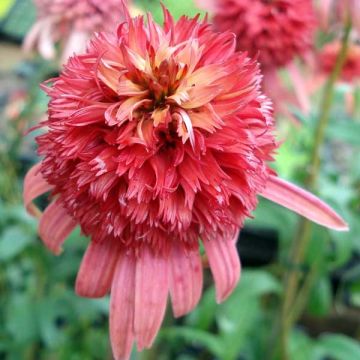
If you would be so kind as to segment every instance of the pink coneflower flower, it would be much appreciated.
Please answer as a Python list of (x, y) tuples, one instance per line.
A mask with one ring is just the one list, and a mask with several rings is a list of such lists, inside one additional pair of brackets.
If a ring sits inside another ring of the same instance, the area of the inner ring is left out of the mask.
[[(346, 108), (349, 114), (353, 114), (355, 109), (354, 89), (359, 84), (360, 76), (360, 46), (356, 43), (352, 42), (349, 46), (347, 53), (347, 57), (339, 77), (338, 82), (346, 84), (345, 91), (345, 102)], [(324, 85), (330, 73), (332, 73), (334, 69), (342, 46), (341, 41), (337, 40), (325, 45), (318, 54), (316, 63), (313, 67), (313, 75), (309, 81), (309, 87), (312, 92), (316, 91)]]
[(30, 30), (24, 42), (24, 48), (26, 52), (36, 49), (44, 59), (54, 59), (56, 54), (55, 44), (60, 43), (62, 48), (62, 61), (65, 62), (72, 54), (83, 52), (89, 39), (95, 31), (105, 31), (113, 29), (119, 21), (124, 19), (121, 0), (33, 0), (37, 9), (38, 15), (38, 19)]
[(213, 14), (213, 21), (216, 28), (221, 31), (231, 31), (235, 33), (237, 37), (237, 49), (242, 51), (247, 50), (252, 57), (258, 56), (259, 61), (263, 67), (280, 67), (288, 64), (297, 56), (303, 56), (311, 49), (315, 22), (314, 12), (311, 0), (197, 0), (205, 7), (206, 5)]
[[(350, 83), (360, 78), (360, 46), (355, 43), (352, 43), (349, 48), (347, 54), (346, 60), (341, 73), (340, 78), (342, 81)], [(342, 46), (341, 41), (334, 41), (334, 42), (326, 44), (321, 51), (318, 58), (319, 65), (319, 69), (323, 74), (328, 75), (333, 71)]]
[[(285, 206), (323, 225), (339, 230), (346, 230), (347, 226), (335, 212), (314, 196), (278, 178), (267, 165), (278, 145), (275, 140), (270, 102), (260, 91), (261, 77), (257, 63), (235, 49), (235, 39), (232, 33), (215, 33), (205, 21), (183, 17), (176, 23), (166, 9), (164, 27), (156, 25), (149, 14), (147, 22), (141, 17), (132, 19), (128, 16), (115, 33), (100, 33), (91, 42), (85, 54), (70, 58), (61, 75), (44, 88), (50, 98), (48, 120), (43, 123), (48, 131), (37, 138), (42, 161), (30, 170), (25, 180), (24, 201), (29, 212), (40, 215), (39, 233), (46, 246), (56, 254), (60, 253), (63, 242), (75, 226), (80, 225), (83, 233), (92, 238), (75, 281), (78, 295), (89, 297), (102, 297), (111, 291), (110, 334), (115, 359), (128, 359), (135, 341), (139, 350), (150, 347), (161, 325), (169, 293), (175, 317), (192, 311), (200, 299), (202, 288), (202, 266), (198, 243), (203, 244), (215, 282), (217, 302), (221, 302), (231, 294), (240, 276), (240, 263), (236, 248), (236, 239), (244, 221), (256, 207), (259, 194)], [(51, 202), (42, 215), (32, 202), (38, 196), (51, 190)]]
[[(313, 42), (313, 35), (315, 28), (315, 15), (311, 0), (197, 0), (200, 6), (208, 10), (213, 16), (214, 27), (221, 31), (231, 31), (235, 33), (237, 38), (237, 49), (248, 52), (250, 56), (257, 57), (261, 65), (264, 76), (264, 92), (271, 97), (276, 111), (282, 113), (291, 118), (291, 114), (287, 109), (287, 103), (296, 103), (305, 112), (310, 111), (310, 102), (300, 72), (293, 62), (296, 57), (304, 57), (311, 50)], [(291, 96), (278, 76), (277, 69), (287, 66), (292, 79), (292, 84), (296, 97)]]

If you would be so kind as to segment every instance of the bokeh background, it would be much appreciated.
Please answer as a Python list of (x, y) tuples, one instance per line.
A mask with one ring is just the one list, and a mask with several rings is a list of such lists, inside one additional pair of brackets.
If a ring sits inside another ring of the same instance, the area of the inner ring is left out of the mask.
[[(197, 309), (186, 317), (174, 320), (169, 309), (165, 322), (153, 348), (141, 354), (133, 353), (133, 359), (186, 360), (198, 359), (245, 360), (267, 360), (279, 358), (277, 350), (280, 342), (281, 307), (286, 291), (286, 275), (296, 272), (301, 278), (302, 291), (299, 295), (299, 309), (295, 309), (295, 324), (291, 327), (287, 339), (290, 360), (360, 360), (360, 83), (354, 78), (351, 84), (339, 82), (336, 86), (334, 99), (322, 149), (322, 160), (315, 192), (334, 207), (350, 223), (350, 232), (344, 233), (331, 232), (314, 225), (301, 264), (292, 263), (290, 254), (298, 229), (299, 218), (288, 211), (262, 199), (252, 219), (248, 221), (241, 235), (238, 247), (243, 266), (242, 280), (227, 302), (216, 305), (210, 271), (206, 271), (203, 297)], [(22, 202), (22, 185), (24, 174), (37, 160), (34, 138), (40, 131), (34, 131), (24, 137), (26, 130), (35, 125), (46, 115), (47, 99), (38, 84), (58, 73), (58, 63), (24, 55), (21, 49), (22, 40), (36, 18), (36, 12), (31, 0), (0, 0), (0, 359), (17, 360), (93, 360), (112, 359), (108, 336), (108, 298), (92, 300), (77, 297), (73, 289), (76, 273), (88, 240), (75, 231), (65, 245), (65, 252), (56, 258), (42, 244), (37, 234), (37, 221), (26, 214)], [(290, 112), (297, 121), (289, 121), (283, 114), (278, 116), (278, 137), (283, 143), (277, 156), (276, 169), (281, 176), (299, 184), (304, 184), (311, 159), (322, 93), (321, 85), (311, 96), (311, 111), (306, 115), (294, 105)], [(199, 12), (192, 0), (163, 0), (175, 17), (185, 14), (192, 16)], [(151, 11), (157, 22), (163, 19), (158, 0), (137, 0), (136, 5), (144, 11)], [(339, 34), (326, 35), (318, 33), (316, 46), (320, 47)], [(345, 104), (350, 89), (353, 99), (351, 112)], [(280, 75), (286, 83), (288, 75), (285, 69)], [(305, 76), (311, 70), (303, 69)]]

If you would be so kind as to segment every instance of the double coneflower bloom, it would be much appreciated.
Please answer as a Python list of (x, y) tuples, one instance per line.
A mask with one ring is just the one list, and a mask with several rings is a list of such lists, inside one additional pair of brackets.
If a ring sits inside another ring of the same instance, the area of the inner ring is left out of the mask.
[[(115, 359), (128, 359), (135, 341), (139, 350), (150, 347), (162, 323), (169, 293), (174, 316), (182, 316), (194, 308), (201, 297), (203, 273), (199, 247), (202, 242), (215, 281), (217, 302), (221, 302), (230, 295), (240, 278), (240, 264), (236, 246), (237, 237), (244, 221), (256, 207), (258, 194), (285, 206), (322, 225), (338, 230), (347, 230), (347, 225), (334, 211), (314, 196), (279, 178), (268, 166), (278, 145), (274, 137), (271, 103), (260, 91), (261, 76), (257, 62), (236, 51), (236, 39), (231, 32), (215, 33), (207, 22), (183, 17), (176, 22), (165, 8), (163, 27), (157, 25), (149, 14), (146, 23), (143, 17), (132, 18), (126, 13), (126, 20), (112, 33), (98, 33), (91, 42), (85, 54), (72, 57), (59, 77), (51, 80), (43, 86), (50, 98), (48, 118), (43, 124), (47, 132), (37, 138), (41, 162), (31, 169), (25, 178), (24, 201), (29, 212), (40, 216), (39, 233), (46, 246), (56, 254), (60, 254), (62, 245), (69, 233), (79, 224), (83, 232), (91, 238), (76, 280), (76, 293), (86, 297), (101, 297), (111, 292), (110, 315), (110, 334)], [(51, 191), (51, 202), (42, 214), (33, 203), (34, 198)]]

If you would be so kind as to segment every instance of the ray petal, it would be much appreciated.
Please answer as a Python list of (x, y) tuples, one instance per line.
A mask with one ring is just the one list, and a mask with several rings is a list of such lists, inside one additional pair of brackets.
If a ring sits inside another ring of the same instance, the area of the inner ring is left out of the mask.
[(24, 181), (23, 199), (24, 203), (26, 209), (31, 215), (40, 217), (41, 211), (34, 205), (33, 200), (52, 189), (52, 186), (48, 184), (42, 175), (40, 171), (41, 163), (38, 163), (31, 168), (26, 175)]
[(163, 256), (154, 254), (145, 246), (141, 252), (137, 260), (136, 269), (136, 274), (134, 328), (139, 351), (145, 348), (150, 347), (161, 325), (165, 312), (169, 288), (168, 281), (168, 260)]
[(180, 245), (174, 243), (170, 260), (170, 292), (173, 310), (175, 317), (182, 316), (192, 311), (199, 301), (202, 291), (203, 277), (201, 260), (198, 249), (185, 251), (187, 250)]
[(219, 238), (207, 239), (203, 239), (203, 242), (215, 283), (216, 291), (216, 299), (218, 303), (224, 301), (231, 293), (239, 281), (241, 270), (240, 261), (236, 246), (237, 235), (235, 238), (231, 240)]
[(111, 291), (110, 310), (110, 320), (109, 320), (111, 344), (115, 360), (129, 360), (134, 340), (133, 323), (134, 318), (135, 284), (135, 276), (136, 262), (134, 254), (121, 253), (118, 259), (113, 279)]
[(43, 241), (47, 248), (57, 255), (61, 253), (62, 249), (61, 247), (64, 242), (68, 236), (77, 225), (76, 221), (72, 218), (60, 203), (56, 201), (54, 201), (46, 208), (40, 219), (39, 226), (39, 236)]
[(113, 239), (106, 239), (102, 241), (96, 241), (92, 240), (85, 253), (77, 276), (75, 288), (77, 294), (84, 297), (96, 298), (105, 296), (110, 290), (116, 263), (118, 259), (121, 242), (117, 239), (111, 238)]
[(329, 206), (317, 197), (305, 190), (275, 176), (270, 176), (267, 182), (266, 188), (261, 193), (262, 196), (291, 210), (299, 214), (316, 223), (334, 230), (343, 231), (348, 231), (348, 226), (342, 218)]

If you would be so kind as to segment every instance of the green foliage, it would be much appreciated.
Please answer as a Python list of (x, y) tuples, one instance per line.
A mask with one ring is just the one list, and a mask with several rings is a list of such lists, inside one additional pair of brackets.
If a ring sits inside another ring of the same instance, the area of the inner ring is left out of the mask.
[[(198, 306), (197, 310), (186, 319), (186, 326), (167, 328), (162, 331), (162, 336), (167, 339), (180, 338), (189, 344), (201, 347), (205, 351), (220, 359), (229, 360), (236, 359), (239, 353), (243, 351), (249, 354), (251, 359), (255, 359), (254, 355), (258, 350), (257, 346), (262, 346), (265, 352), (267, 344), (261, 344), (262, 340), (259, 335), (266, 331), (267, 326), (272, 326), (268, 321), (267, 317), (272, 311), (272, 296), (279, 297), (281, 293), (281, 286), (277, 279), (265, 271), (255, 271), (245, 270), (242, 275), (242, 280), (234, 292), (224, 304), (215, 305), (215, 296), (213, 287), (206, 291), (201, 302)], [(217, 329), (216, 334), (209, 334), (206, 330), (213, 327)], [(258, 344), (253, 340), (257, 338)]]

